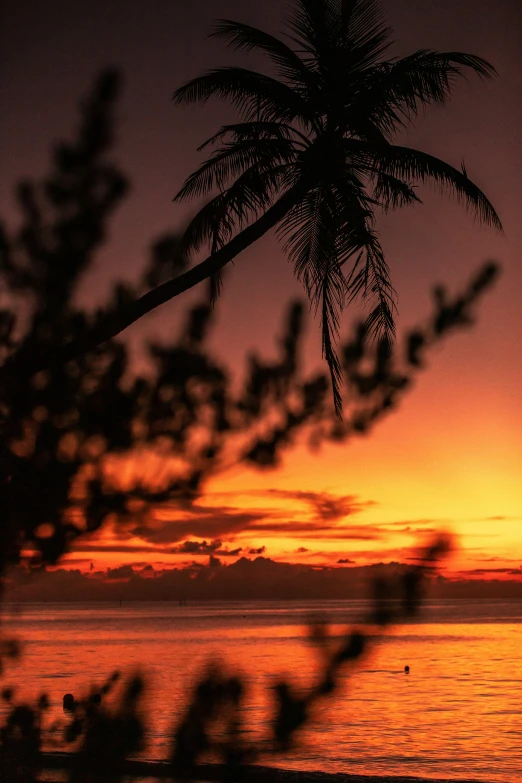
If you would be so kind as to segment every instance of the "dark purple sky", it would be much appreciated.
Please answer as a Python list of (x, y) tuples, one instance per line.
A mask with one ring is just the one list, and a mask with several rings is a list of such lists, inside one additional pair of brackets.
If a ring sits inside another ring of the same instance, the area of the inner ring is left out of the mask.
[[(212, 103), (200, 110), (174, 108), (169, 99), (175, 86), (212, 65), (233, 61), (220, 45), (206, 40), (205, 34), (215, 17), (231, 17), (279, 31), (282, 4), (269, 0), (249, 4), (235, 0), (196, 0), (192, 2), (125, 0), (86, 3), (22, 0), (5, 2), (2, 19), (0, 95), (2, 108), (0, 139), (3, 161), (0, 195), (3, 214), (9, 207), (11, 185), (19, 175), (44, 171), (50, 140), (69, 132), (74, 125), (77, 101), (101, 67), (113, 64), (123, 69), (127, 82), (120, 114), (118, 157), (133, 179), (133, 196), (115, 224), (113, 246), (101, 261), (97, 281), (137, 270), (150, 236), (177, 222), (179, 212), (170, 201), (183, 179), (200, 158), (194, 148), (228, 111)], [(501, 78), (483, 85), (476, 79), (460, 84), (449, 108), (434, 110), (407, 140), (458, 165), (464, 156), (469, 174), (491, 198), (505, 224), (505, 240), (485, 229), (478, 230), (462, 209), (450, 201), (428, 196), (426, 206), (398, 213), (381, 222), (384, 240), (401, 298), (401, 313), (424, 313), (428, 287), (438, 278), (457, 283), (486, 255), (501, 256), (508, 272), (504, 283), (502, 313), (511, 307), (509, 296), (522, 274), (511, 267), (520, 246), (520, 183), (521, 69), (519, 46), (522, 27), (516, 1), (425, 2), (414, 11), (410, 1), (385, 2), (383, 6), (396, 31), (397, 55), (421, 47), (468, 50), (494, 62)], [(291, 270), (269, 240), (240, 259), (230, 284), (230, 298), (236, 299), (238, 317), (247, 312), (255, 333), (265, 317), (268, 302), (280, 304), (294, 287)], [(500, 339), (517, 324), (514, 310), (509, 324), (497, 322), (490, 353), (494, 360)]]

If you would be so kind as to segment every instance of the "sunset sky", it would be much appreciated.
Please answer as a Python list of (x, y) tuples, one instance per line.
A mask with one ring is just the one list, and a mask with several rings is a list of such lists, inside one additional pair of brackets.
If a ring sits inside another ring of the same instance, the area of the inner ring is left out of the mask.
[[(81, 540), (66, 565), (98, 571), (123, 565), (152, 565), (155, 569), (208, 562), (211, 555), (230, 565), (241, 556), (304, 564), (361, 566), (404, 559), (436, 529), (455, 531), (459, 546), (446, 568), (462, 577), (522, 579), (522, 307), (522, 149), (519, 136), (522, 125), (522, 16), (517, 0), (444, 0), (413, 5), (409, 0), (389, 0), (382, 4), (395, 31), (397, 56), (422, 48), (466, 51), (484, 57), (497, 67), (499, 78), (482, 84), (476, 77), (459, 83), (448, 108), (431, 110), (405, 137), (406, 142), (457, 165), (464, 159), (468, 175), (489, 197), (504, 224), (504, 236), (477, 224), (456, 201), (426, 190), (423, 204), (380, 218), (379, 227), (399, 299), (399, 332), (430, 314), (432, 285), (441, 281), (457, 292), (482, 262), (493, 257), (502, 263), (502, 279), (480, 305), (478, 324), (438, 349), (399, 412), (380, 424), (370, 436), (312, 454), (302, 445), (291, 450), (277, 472), (258, 473), (238, 467), (213, 482), (196, 507), (152, 528), (147, 537), (115, 537), (107, 530), (95, 540)], [(12, 193), (16, 179), (44, 174), (51, 140), (70, 135), (76, 125), (78, 100), (104, 65), (120, 66), (125, 76), (115, 157), (132, 179), (132, 193), (114, 220), (110, 239), (80, 295), (88, 305), (101, 300), (115, 279), (135, 277), (143, 265), (151, 238), (179, 224), (186, 213), (171, 201), (184, 179), (202, 158), (195, 148), (227, 118), (228, 107), (213, 103), (202, 109), (180, 109), (169, 101), (174, 88), (207, 68), (238, 61), (205, 35), (215, 17), (238, 19), (279, 34), (281, 4), (275, 0), (247, 3), (236, 0), (165, 1), (109, 0), (102, 2), (7, 0), (0, 18), (1, 73), (0, 78), (2, 177), (0, 184), (1, 216), (17, 220)], [(238, 258), (227, 276), (213, 343), (216, 353), (239, 371), (248, 350), (272, 353), (286, 302), (302, 292), (274, 237), (269, 236)], [(144, 336), (169, 334), (192, 295), (172, 301), (127, 331), (136, 345)], [(320, 337), (315, 323), (307, 347), (307, 360), (312, 367), (320, 363)], [(355, 307), (345, 314), (343, 334), (362, 312)]]

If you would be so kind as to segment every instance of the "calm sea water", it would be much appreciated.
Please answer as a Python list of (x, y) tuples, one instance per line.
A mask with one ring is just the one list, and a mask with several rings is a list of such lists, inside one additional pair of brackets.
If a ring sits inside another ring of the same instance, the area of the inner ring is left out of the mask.
[[(372, 651), (355, 670), (346, 674), (340, 693), (318, 711), (296, 750), (275, 762), (280, 766), (336, 772), (407, 775), (512, 783), (522, 780), (522, 607), (519, 602), (428, 602), (421, 622), (403, 626), (374, 641)], [(302, 688), (311, 680), (317, 670), (317, 651), (307, 642), (305, 624), (312, 613), (324, 613), (331, 621), (333, 634), (341, 632), (344, 623), (364, 609), (363, 603), (331, 601), (299, 603), (214, 603), (179, 606), (171, 603), (99, 604), (27, 604), (10, 613), (3, 626), (25, 641), (23, 659), (8, 671), (1, 683), (18, 683), (18, 697), (47, 691), (53, 704), (47, 723), (61, 716), (61, 698), (66, 691), (78, 696), (116, 669), (129, 673), (139, 666), (148, 678), (145, 705), (150, 716), (146, 757), (165, 758), (169, 751), (169, 733), (196, 678), (208, 662), (218, 657), (231, 670), (243, 674), (249, 685), (245, 719), (254, 737), (264, 737), (272, 706), (271, 688), (277, 675), (285, 675)], [(404, 665), (410, 665), (410, 675), (404, 675)]]

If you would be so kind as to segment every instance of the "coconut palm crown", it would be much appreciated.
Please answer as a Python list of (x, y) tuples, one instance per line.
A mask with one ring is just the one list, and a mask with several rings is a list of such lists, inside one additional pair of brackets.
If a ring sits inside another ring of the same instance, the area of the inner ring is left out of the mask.
[[(203, 103), (214, 97), (227, 100), (235, 107), (238, 121), (222, 127), (198, 149), (211, 150), (208, 158), (186, 181), (174, 200), (212, 196), (191, 222), (183, 239), (184, 250), (193, 254), (206, 245), (212, 253), (226, 246), (237, 233), (255, 224), (254, 240), (276, 225), (296, 274), (321, 317), (323, 353), (330, 368), (336, 409), (341, 411), (341, 366), (335, 351), (340, 315), (345, 304), (360, 296), (371, 304), (366, 326), (380, 341), (393, 339), (396, 297), (375, 224), (375, 212), (420, 202), (415, 184), (429, 182), (456, 195), (479, 220), (501, 230), (501, 223), (491, 203), (466, 173), (429, 154), (392, 143), (396, 133), (413, 121), (424, 105), (446, 103), (456, 80), (470, 70), (483, 79), (496, 74), (493, 66), (480, 57), (464, 53), (420, 50), (400, 59), (387, 57), (393, 31), (384, 23), (378, 0), (295, 0), (287, 13), (285, 41), (251, 26), (228, 20), (219, 20), (210, 35), (237, 51), (266, 54), (271, 67), (267, 74), (240, 67), (219, 67), (191, 80), (174, 92), (176, 104)], [(219, 270), (211, 279), (214, 297), (220, 289)]]

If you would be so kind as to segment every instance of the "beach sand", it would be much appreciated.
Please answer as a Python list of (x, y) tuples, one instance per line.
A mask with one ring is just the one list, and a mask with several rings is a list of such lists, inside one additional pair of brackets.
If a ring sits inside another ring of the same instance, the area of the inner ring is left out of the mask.
[[(290, 770), (266, 766), (252, 765), (244, 768), (244, 773), (241, 777), (249, 783), (483, 783), (475, 779), (471, 779), (425, 778), (414, 776), (398, 776), (331, 773), (316, 771)], [(161, 779), (171, 777), (171, 768), (166, 762), (149, 760), (130, 760), (125, 763), (125, 775), (132, 778), (147, 779)], [(197, 773), (189, 779), (203, 783), (218, 783), (222, 778), (222, 767), (218, 764), (202, 764), (197, 767)], [(72, 753), (44, 753), (44, 769), (50, 771), (67, 770), (70, 764)]]

